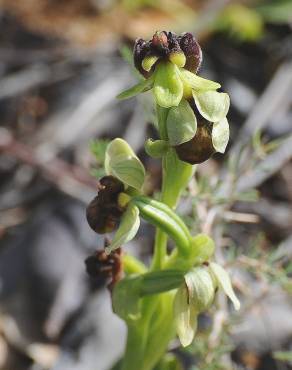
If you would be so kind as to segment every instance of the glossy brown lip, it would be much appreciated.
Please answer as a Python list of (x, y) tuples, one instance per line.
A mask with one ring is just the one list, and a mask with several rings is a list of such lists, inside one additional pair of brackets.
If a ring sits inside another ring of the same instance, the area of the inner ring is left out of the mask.
[(138, 38), (135, 43), (133, 53), (135, 66), (140, 73), (146, 78), (147, 78), (153, 73), (155, 66), (148, 72), (143, 69), (142, 64), (143, 59), (147, 56), (156, 56), (159, 58), (157, 62), (167, 59), (170, 53), (179, 52), (183, 52), (186, 57), (186, 63), (184, 68), (194, 73), (198, 71), (202, 61), (202, 51), (197, 41), (191, 33), (185, 33), (179, 36), (172, 32), (164, 31), (159, 31), (154, 34), (151, 40), (147, 41)]

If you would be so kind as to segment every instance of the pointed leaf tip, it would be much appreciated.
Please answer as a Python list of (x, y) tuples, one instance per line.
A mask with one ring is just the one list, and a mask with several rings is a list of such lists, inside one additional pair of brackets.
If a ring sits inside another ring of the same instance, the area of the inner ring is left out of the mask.
[(151, 89), (152, 89), (154, 80), (154, 79), (151, 75), (151, 77), (147, 79), (142, 81), (128, 89), (122, 92), (118, 95), (117, 94), (117, 98), (122, 100), (127, 99), (134, 97), (139, 94), (147, 91)]

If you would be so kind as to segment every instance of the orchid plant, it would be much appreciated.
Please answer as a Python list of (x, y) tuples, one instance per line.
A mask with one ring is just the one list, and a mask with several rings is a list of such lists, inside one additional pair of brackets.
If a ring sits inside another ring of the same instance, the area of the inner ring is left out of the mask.
[[(138, 84), (118, 95), (120, 99), (131, 98), (150, 89), (153, 94), (157, 118), (156, 124), (159, 140), (147, 139), (145, 144), (146, 154), (162, 160), (162, 188), (159, 200), (150, 198), (143, 190), (146, 172), (144, 166), (128, 144), (119, 137), (110, 142), (106, 149), (104, 166), (106, 174), (99, 182), (98, 193), (87, 209), (87, 220), (92, 229), (100, 234), (114, 232), (112, 240), (107, 244), (104, 252), (91, 260), (97, 273), (106, 272), (112, 276), (114, 282), (111, 286), (113, 311), (126, 322), (128, 330), (126, 349), (120, 366), (121, 370), (180, 369), (176, 359), (165, 358), (169, 344), (177, 334), (183, 347), (191, 345), (196, 333), (198, 315), (212, 305), (217, 289), (222, 289), (233, 303), (236, 310), (241, 306), (233, 290), (229, 276), (225, 269), (212, 260), (215, 246), (213, 241), (208, 235), (200, 234), (193, 236), (175, 209), (182, 193), (187, 186), (196, 169), (196, 165), (207, 160), (216, 152), (224, 153), (229, 139), (229, 125), (226, 117), (230, 103), (228, 94), (217, 91), (221, 87), (219, 83), (200, 77), (197, 73), (202, 61), (201, 47), (189, 32), (179, 36), (171, 32), (156, 32), (149, 42), (138, 38), (134, 47), (134, 65), (144, 78)], [(156, 232), (152, 262), (148, 267), (132, 256), (119, 251), (138, 233), (141, 218), (156, 227)], [(168, 237), (173, 241), (174, 247), (171, 252), (167, 251)]]

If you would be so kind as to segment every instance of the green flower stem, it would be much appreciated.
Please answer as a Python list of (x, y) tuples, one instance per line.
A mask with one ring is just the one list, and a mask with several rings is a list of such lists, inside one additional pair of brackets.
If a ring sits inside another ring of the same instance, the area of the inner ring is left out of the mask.
[(130, 275), (131, 274), (142, 274), (146, 272), (147, 270), (146, 266), (139, 260), (134, 257), (134, 256), (127, 254), (125, 254), (122, 259), (123, 263), (123, 268), (126, 274)]
[(133, 324), (128, 324), (127, 342), (121, 370), (136, 370), (140, 368), (141, 362), (144, 357), (144, 353), (146, 341), (148, 336), (146, 331), (145, 333), (145, 325), (141, 326), (134, 322)]
[[(179, 160), (174, 149), (170, 148), (168, 152), (164, 156), (162, 161), (163, 175), (161, 201), (163, 203), (174, 209), (175, 209), (183, 190), (184, 190), (195, 171), (195, 167)], [(156, 270), (162, 268), (167, 253), (167, 236), (159, 227), (156, 232), (154, 250), (154, 254), (151, 269)]]

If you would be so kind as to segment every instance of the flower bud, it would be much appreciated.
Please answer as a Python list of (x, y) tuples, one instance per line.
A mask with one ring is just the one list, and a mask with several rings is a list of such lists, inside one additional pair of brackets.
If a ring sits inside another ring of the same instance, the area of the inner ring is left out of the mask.
[(90, 203), (87, 208), (86, 213), (87, 220), (90, 227), (96, 232), (101, 234), (113, 231), (118, 225), (121, 217), (123, 213), (123, 209), (119, 206), (118, 201), (118, 197), (120, 193), (124, 190), (124, 186), (122, 182), (112, 176), (105, 176), (100, 180), (99, 185), (99, 190), (98, 194)]
[(180, 160), (192, 164), (198, 164), (203, 162), (209, 159), (216, 151), (213, 146), (212, 139), (212, 133), (211, 128), (209, 124), (206, 124), (202, 126), (198, 126), (195, 136), (189, 141), (174, 147)]

